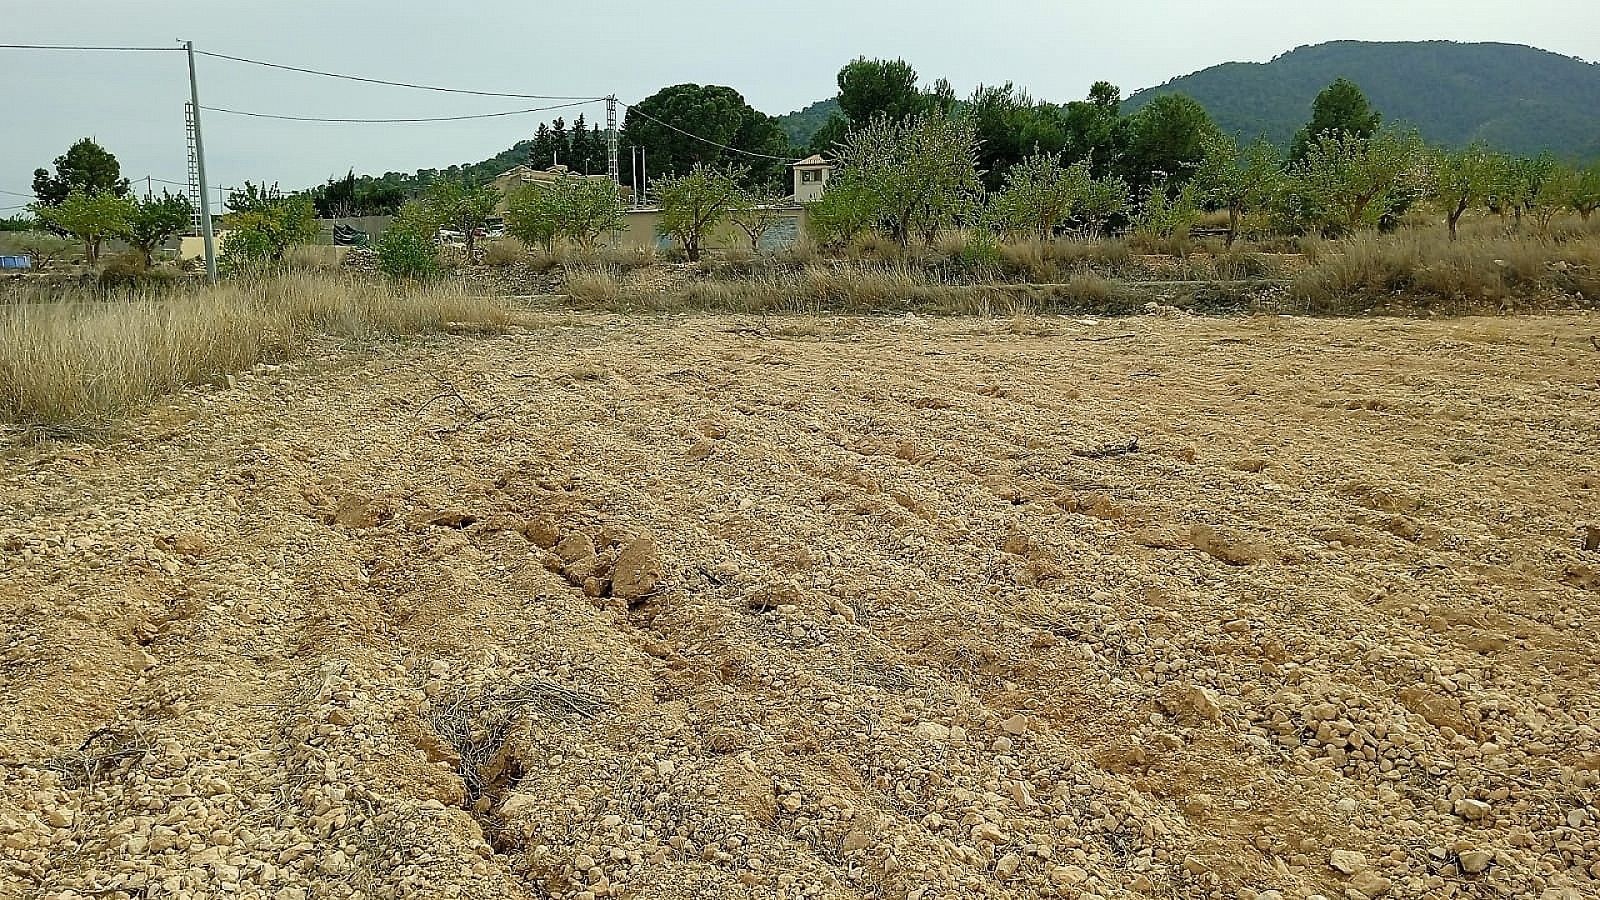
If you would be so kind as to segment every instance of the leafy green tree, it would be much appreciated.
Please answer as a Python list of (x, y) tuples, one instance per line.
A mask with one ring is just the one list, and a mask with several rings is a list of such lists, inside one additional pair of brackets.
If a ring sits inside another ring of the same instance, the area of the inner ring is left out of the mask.
[(1090, 235), (1101, 235), (1107, 222), (1125, 212), (1130, 201), (1131, 189), (1127, 182), (1115, 175), (1106, 175), (1094, 179), (1087, 184), (1085, 193), (1077, 205), (1077, 213), (1085, 223)]
[(121, 176), (120, 164), (114, 155), (90, 138), (85, 137), (76, 142), (61, 156), (54, 161), (55, 175), (42, 168), (35, 170), (33, 178), (33, 188), (39, 203), (44, 206), (56, 206), (64, 203), (73, 192), (91, 196), (109, 194), (120, 197), (129, 194), (129, 181)]
[(814, 133), (806, 149), (807, 153), (831, 156), (834, 152), (836, 145), (844, 140), (850, 129), (849, 120), (841, 114), (835, 113)]
[(663, 177), (653, 185), (661, 210), (659, 226), (662, 233), (676, 239), (691, 262), (700, 260), (704, 243), (712, 228), (724, 219), (740, 202), (743, 173), (733, 168), (719, 168), (696, 163), (685, 175)]
[(1377, 133), (1382, 121), (1382, 115), (1372, 108), (1365, 95), (1357, 85), (1344, 78), (1338, 78), (1314, 98), (1310, 122), (1295, 136), (1290, 155), (1291, 162), (1297, 163), (1304, 159), (1312, 144), (1321, 138), (1332, 135), (1369, 139)]
[(446, 227), (463, 235), (468, 261), (474, 259), (478, 233), (486, 227), (488, 219), (494, 215), (500, 198), (498, 192), (490, 185), (474, 185), (457, 179), (442, 179), (433, 183), (420, 200), (420, 211), (436, 228)]
[(903, 247), (914, 234), (931, 241), (941, 229), (950, 227), (982, 201), (983, 189), (977, 164), (977, 138), (971, 121), (932, 113), (895, 121), (882, 116), (851, 132), (839, 151), (840, 168), (836, 177), (859, 187), (869, 197), (876, 221)]
[(1120, 160), (1127, 130), (1120, 112), (1122, 102), (1120, 89), (1109, 82), (1100, 81), (1092, 85), (1087, 100), (1070, 102), (1061, 110), (1061, 124), (1064, 134), (1064, 149), (1066, 158), (1071, 161), (1088, 160), (1095, 177), (1101, 177), (1111, 172)]
[(1422, 143), (1415, 133), (1387, 130), (1366, 139), (1354, 134), (1329, 132), (1312, 141), (1300, 163), (1293, 167), (1293, 189), (1299, 194), (1302, 214), (1310, 224), (1329, 232), (1346, 233), (1364, 227), (1376, 226), (1382, 214), (1393, 207), (1404, 188), (1407, 177), (1420, 175), (1424, 164)]
[(806, 205), (806, 227), (812, 239), (823, 246), (836, 247), (846, 245), (878, 223), (878, 213), (874, 195), (860, 179), (836, 177), (829, 182), (821, 198)]
[(194, 212), (187, 197), (163, 191), (162, 196), (133, 202), (131, 213), (117, 235), (141, 255), (147, 268), (151, 265), (153, 252), (169, 239), (189, 227)]
[(401, 216), (373, 243), (379, 270), (391, 278), (420, 280), (438, 275), (440, 271), (438, 250), (432, 233), (419, 226), (414, 213), (408, 222), (407, 216)]
[(508, 232), (529, 244), (537, 244), (551, 251), (557, 238), (566, 238), (585, 250), (592, 250), (601, 235), (622, 227), (624, 215), (623, 205), (617, 187), (608, 179), (571, 176), (562, 178), (550, 184), (524, 185), (508, 196), (506, 218)]
[(49, 227), (82, 242), (87, 262), (93, 264), (98, 263), (103, 240), (123, 234), (135, 211), (134, 200), (109, 192), (90, 194), (74, 190), (61, 203), (51, 206), (37, 203), (32, 206), (33, 213)]
[(289, 247), (314, 241), (319, 234), (314, 205), (308, 196), (300, 195), (262, 199), (258, 194), (257, 199), (244, 209), (230, 212), (227, 217), (228, 231), (220, 262), (224, 270), (234, 273), (281, 262)]
[(1559, 212), (1572, 208), (1572, 198), (1581, 175), (1575, 170), (1555, 162), (1544, 174), (1528, 208), (1535, 220), (1539, 233), (1548, 234), (1552, 220)]
[(1460, 220), (1467, 211), (1480, 204), (1487, 202), (1501, 176), (1502, 165), (1483, 144), (1475, 143), (1461, 150), (1443, 150), (1435, 154), (1432, 160), (1432, 171), (1428, 186), (1428, 195), (1446, 214), (1450, 240), (1457, 240)]
[(1003, 188), (990, 199), (990, 210), (996, 224), (1004, 231), (1014, 234), (1028, 234), (1047, 241), (1078, 212), (1093, 180), (1086, 161), (1063, 167), (1057, 155), (1035, 154), (1024, 159), (1007, 171)]
[(840, 108), (853, 126), (860, 127), (879, 115), (896, 121), (927, 111), (929, 98), (919, 89), (916, 70), (903, 59), (885, 60), (861, 57), (843, 66), (837, 76)]
[(1122, 159), (1122, 173), (1127, 180), (1141, 186), (1164, 180), (1170, 186), (1181, 185), (1205, 157), (1206, 142), (1219, 131), (1202, 105), (1182, 94), (1164, 94), (1156, 98), (1126, 120), (1126, 145)]
[(1200, 201), (1228, 211), (1229, 227), (1226, 243), (1229, 248), (1234, 244), (1242, 215), (1267, 205), (1275, 195), (1282, 176), (1282, 167), (1277, 150), (1263, 137), (1242, 150), (1231, 136), (1217, 132), (1207, 136), (1204, 143), (1204, 155), (1192, 179)]
[(1008, 83), (997, 87), (979, 86), (970, 97), (963, 111), (973, 122), (978, 141), (978, 163), (984, 174), (985, 188), (992, 191), (1000, 189), (1008, 169), (1031, 154), (1058, 154), (1066, 147), (1068, 134), (1065, 114), (1061, 108), (1052, 104), (1035, 102), (1028, 94)]
[(282, 201), (285, 197), (276, 182), (269, 186), (264, 182), (257, 184), (247, 180), (241, 188), (229, 192), (225, 205), (230, 213), (245, 213), (259, 211)]
[[(736, 90), (723, 86), (682, 84), (666, 87), (628, 109), (620, 142), (645, 147), (650, 181), (659, 175), (688, 173), (696, 164), (725, 168), (737, 167), (748, 187), (777, 190), (787, 176), (786, 160), (793, 158), (787, 136), (772, 118), (752, 108)], [(625, 183), (632, 184), (632, 172), (623, 172)]]
[(1583, 221), (1588, 222), (1596, 209), (1600, 209), (1600, 163), (1593, 163), (1575, 173), (1569, 183), (1566, 201), (1572, 210), (1578, 213)]

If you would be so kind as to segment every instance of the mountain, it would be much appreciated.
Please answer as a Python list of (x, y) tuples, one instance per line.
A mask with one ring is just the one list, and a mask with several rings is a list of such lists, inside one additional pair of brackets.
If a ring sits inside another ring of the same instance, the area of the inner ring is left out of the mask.
[(839, 109), (837, 98), (833, 98), (815, 102), (800, 110), (774, 117), (774, 121), (783, 129), (792, 144), (797, 147), (802, 147), (808, 144), (813, 136)]
[(1202, 103), (1223, 128), (1247, 140), (1262, 135), (1285, 147), (1309, 117), (1313, 99), (1321, 89), (1342, 75), (1359, 85), (1387, 122), (1415, 126), (1427, 141), (1457, 147), (1478, 139), (1506, 152), (1532, 155), (1548, 149), (1561, 157), (1600, 158), (1600, 65), (1526, 46), (1492, 43), (1338, 41), (1295, 49), (1266, 63), (1225, 63), (1135, 93), (1125, 102), (1124, 112), (1133, 112), (1160, 94), (1184, 93)]

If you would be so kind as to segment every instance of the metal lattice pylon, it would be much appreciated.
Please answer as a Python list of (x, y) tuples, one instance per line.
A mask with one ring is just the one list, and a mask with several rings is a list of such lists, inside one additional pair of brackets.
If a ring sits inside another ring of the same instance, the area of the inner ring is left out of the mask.
[(184, 102), (187, 147), (188, 151), (187, 192), (192, 212), (191, 221), (191, 230), (194, 235), (200, 235), (202, 231), (201, 210), (202, 206), (199, 186), (198, 157), (195, 136), (195, 126), (194, 110), (191, 103)]

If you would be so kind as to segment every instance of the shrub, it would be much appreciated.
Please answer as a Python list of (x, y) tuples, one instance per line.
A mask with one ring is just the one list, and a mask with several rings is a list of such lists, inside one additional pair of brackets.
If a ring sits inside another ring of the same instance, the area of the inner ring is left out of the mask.
[(410, 227), (394, 226), (385, 231), (374, 243), (379, 270), (393, 279), (422, 279), (436, 276), (441, 272), (438, 251), (431, 238)]
[(228, 215), (229, 231), (220, 260), (221, 268), (230, 273), (237, 273), (280, 263), (290, 246), (309, 243), (316, 239), (319, 233), (314, 207), (309, 197), (268, 197), (239, 212)]
[(172, 284), (176, 277), (173, 272), (149, 265), (141, 251), (136, 250), (119, 254), (108, 260), (97, 277), (97, 284), (104, 290), (133, 290), (157, 288)]

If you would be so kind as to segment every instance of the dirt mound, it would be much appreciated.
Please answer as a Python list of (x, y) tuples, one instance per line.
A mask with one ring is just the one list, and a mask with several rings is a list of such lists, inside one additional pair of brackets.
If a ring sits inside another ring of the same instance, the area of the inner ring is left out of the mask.
[[(13, 446), (0, 482), (0, 898), (492, 898), (1283, 898), (1600, 896), (1600, 659), (1592, 635), (1600, 420), (1590, 317), (1408, 322), (1167, 318), (1079, 321), (619, 319), (554, 313), (518, 333), (393, 347), (179, 396), (102, 445)], [(436, 402), (444, 379), (461, 403)]]

